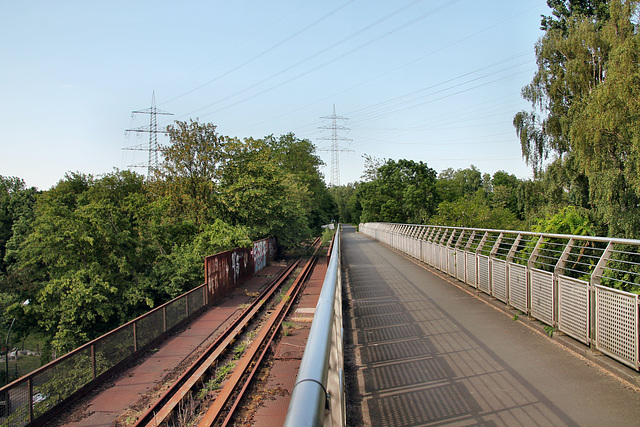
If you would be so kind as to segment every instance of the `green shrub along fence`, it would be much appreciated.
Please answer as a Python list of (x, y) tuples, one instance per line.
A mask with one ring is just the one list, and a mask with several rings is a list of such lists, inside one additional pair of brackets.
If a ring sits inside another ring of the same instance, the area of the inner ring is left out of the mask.
[(206, 283), (123, 325), (1, 388), (0, 393), (0, 426), (43, 425), (48, 418), (133, 360), (141, 353), (165, 338), (171, 331), (202, 312), (207, 307), (266, 266), (268, 260), (273, 259), (277, 251), (277, 243), (274, 237), (254, 242), (252, 249), (240, 248), (210, 256), (205, 259), (205, 271)]

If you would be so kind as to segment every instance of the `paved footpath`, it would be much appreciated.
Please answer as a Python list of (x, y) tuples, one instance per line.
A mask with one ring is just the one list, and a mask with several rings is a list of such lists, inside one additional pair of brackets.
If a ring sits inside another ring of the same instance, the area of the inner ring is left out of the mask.
[(431, 425), (546, 426), (558, 425), (581, 426), (628, 426), (640, 424), (640, 399), (638, 373), (621, 366), (617, 368), (628, 380), (621, 379), (578, 351), (571, 350), (545, 335), (535, 323), (526, 319), (512, 320), (513, 314), (459, 282), (441, 277), (428, 268), (349, 228), (343, 234), (343, 259), (348, 271), (347, 289), (350, 302), (350, 328), (357, 365), (355, 407), (364, 425), (383, 426)]

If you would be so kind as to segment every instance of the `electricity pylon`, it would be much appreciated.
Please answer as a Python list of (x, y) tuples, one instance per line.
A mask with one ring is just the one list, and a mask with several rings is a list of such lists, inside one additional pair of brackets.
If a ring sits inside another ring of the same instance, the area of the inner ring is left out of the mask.
[(137, 146), (124, 148), (124, 150), (135, 151), (148, 151), (148, 163), (146, 164), (129, 165), (128, 167), (147, 167), (147, 179), (150, 179), (153, 175), (154, 171), (158, 168), (158, 153), (159, 151), (157, 133), (167, 134), (167, 130), (162, 130), (158, 131), (157, 126), (157, 115), (174, 115), (168, 112), (157, 109), (155, 99), (155, 92), (152, 92), (152, 98), (151, 107), (146, 109), (132, 111), (132, 118), (135, 118), (135, 114), (148, 114), (150, 118), (149, 128), (145, 126), (132, 129), (127, 129), (126, 133), (130, 132), (143, 133), (149, 133), (149, 140), (148, 147), (145, 147), (143, 143)]
[(331, 170), (330, 187), (340, 186), (340, 178), (339, 155), (340, 152), (353, 152), (355, 151), (338, 146), (338, 141), (352, 141), (352, 139), (338, 136), (338, 131), (349, 131), (350, 129), (344, 126), (338, 125), (338, 121), (342, 121), (344, 125), (348, 120), (348, 118), (336, 115), (335, 104), (333, 106), (333, 114), (330, 116), (319, 117), (323, 120), (331, 120), (331, 125), (319, 127), (318, 129), (331, 130), (332, 132), (331, 136), (318, 138), (320, 140), (331, 140), (331, 147), (327, 149), (321, 149), (317, 151), (329, 151), (331, 154)]

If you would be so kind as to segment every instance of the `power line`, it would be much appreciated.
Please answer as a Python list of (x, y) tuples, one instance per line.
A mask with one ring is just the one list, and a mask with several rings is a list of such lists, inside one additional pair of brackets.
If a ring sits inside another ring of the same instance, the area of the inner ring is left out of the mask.
[[(356, 52), (376, 42), (410, 26), (431, 15), (455, 3), (460, 0), (450, 0), (444, 4), (434, 8), (425, 13), (406, 22), (381, 35), (369, 40), (342, 54), (296, 75), (286, 80), (227, 105), (201, 115), (202, 117), (233, 107), (292, 82)], [(372, 23), (326, 47), (287, 67), (251, 85), (245, 87), (227, 96), (188, 113), (182, 116), (190, 116), (200, 111), (207, 109), (239, 95), (263, 84), (324, 54), (329, 51), (362, 34), (377, 26), (416, 4), (425, 0), (415, 0), (409, 4), (401, 7)]]
[(293, 39), (344, 8), (355, 0), (349, 0), (340, 6), (309, 24), (291, 35), (281, 40), (267, 49), (248, 59), (231, 69), (205, 82), (194, 88), (172, 98), (162, 103), (162, 105), (172, 102), (205, 87), (206, 86), (227, 76), (247, 65), (262, 57), (289, 41)]

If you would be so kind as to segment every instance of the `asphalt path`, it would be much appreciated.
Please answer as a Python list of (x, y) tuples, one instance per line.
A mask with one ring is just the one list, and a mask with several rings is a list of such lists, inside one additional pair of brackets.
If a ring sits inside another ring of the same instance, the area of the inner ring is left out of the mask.
[(351, 423), (380, 426), (438, 425), (537, 426), (625, 426), (640, 425), (639, 374), (620, 365), (621, 377), (545, 334), (535, 322), (521, 316), (517, 319), (505, 308), (495, 308), (498, 303), (477, 295), (473, 289), (400, 254), (346, 226), (343, 235), (342, 245), (348, 303), (347, 344), (357, 367), (347, 378), (353, 379), (347, 388)]

